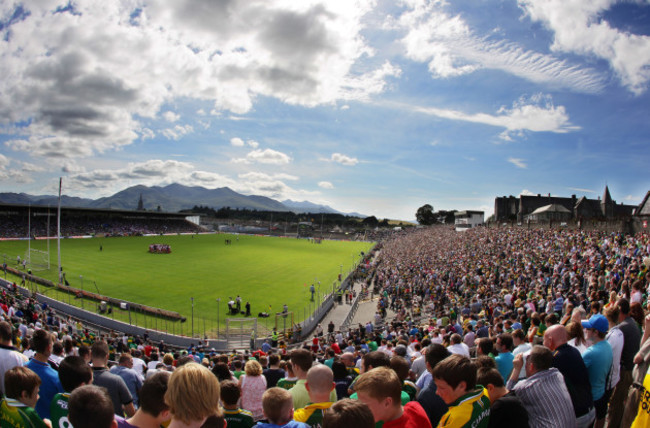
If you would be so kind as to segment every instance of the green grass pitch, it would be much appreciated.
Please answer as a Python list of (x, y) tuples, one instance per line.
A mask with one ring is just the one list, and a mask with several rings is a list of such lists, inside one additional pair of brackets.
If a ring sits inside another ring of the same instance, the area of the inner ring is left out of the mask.
[[(192, 296), (194, 300), (194, 334), (214, 336), (218, 326), (224, 331), (228, 298), (241, 295), (243, 309), (246, 301), (250, 301), (253, 315), (263, 312), (279, 312), (285, 302), (294, 314), (294, 321), (299, 322), (314, 309), (315, 303), (310, 302), (309, 286), (314, 283), (317, 290), (316, 300), (330, 292), (341, 271), (344, 277), (360, 259), (360, 253), (369, 251), (373, 244), (365, 242), (339, 241), (324, 241), (319, 245), (303, 239), (221, 234), (144, 237), (75, 239), (61, 239), (62, 267), (71, 286), (81, 288), (83, 279), (83, 289), (96, 292), (95, 284), (103, 295), (178, 312), (188, 320), (184, 324), (167, 322), (131, 313), (132, 323), (189, 335), (191, 330)], [(29, 244), (25, 241), (0, 241), (0, 256), (6, 255), (7, 266), (16, 267), (16, 255), (24, 258)], [(57, 266), (56, 240), (51, 240), (50, 245), (51, 270), (33, 274), (55, 281)], [(81, 301), (66, 294), (40, 286), (38, 291), (81, 307)], [(154, 243), (165, 243), (171, 246), (172, 254), (148, 254), (148, 245)], [(128, 312), (115, 309), (112, 317), (128, 321)], [(31, 241), (32, 248), (46, 250), (46, 240)], [(258, 325), (270, 328), (274, 322), (273, 318), (258, 320)], [(84, 301), (85, 308), (95, 310), (95, 302)], [(225, 245), (225, 239), (231, 239), (233, 245)], [(218, 312), (216, 299), (221, 298)]]

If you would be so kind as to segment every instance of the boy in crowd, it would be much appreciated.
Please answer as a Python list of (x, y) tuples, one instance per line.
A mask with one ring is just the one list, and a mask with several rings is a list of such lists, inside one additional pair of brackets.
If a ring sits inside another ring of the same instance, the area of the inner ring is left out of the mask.
[(311, 367), (308, 372), (305, 386), (309, 394), (310, 404), (303, 408), (295, 410), (294, 415), (294, 420), (305, 423), (313, 428), (320, 427), (322, 422), (324, 413), (333, 403), (330, 399), (330, 395), (335, 386), (333, 379), (333, 372), (328, 366), (321, 364)]
[(276, 386), (289, 390), (294, 387), (298, 380), (293, 371), (293, 367), (291, 361), (286, 361), (285, 369), (286, 367), (287, 377), (282, 378), (277, 382)]
[(134, 416), (126, 420), (118, 418), (118, 428), (159, 428), (164, 424), (170, 420), (171, 416), (168, 405), (165, 404), (164, 397), (167, 390), (168, 383), (171, 373), (166, 371), (158, 371), (150, 377), (144, 382), (140, 392), (140, 406), (137, 410)]
[(34, 409), (39, 397), (39, 388), (41, 384), (41, 380), (38, 375), (26, 367), (21, 366), (17, 366), (12, 368), (5, 373), (4, 382), (5, 392), (6, 398), (2, 399), (0, 406), (0, 426), (3, 428), (51, 428), (50, 420), (42, 420)]
[(477, 374), (477, 382), (485, 386), (491, 403), (490, 412), (489, 423), (488, 427), (502, 427), (506, 426), (510, 428), (528, 428), (529, 424), (529, 420), (528, 413), (517, 396), (506, 389), (503, 379), (499, 371), (493, 368), (479, 368)]
[(358, 400), (344, 399), (333, 404), (325, 413), (323, 420), (322, 428), (336, 428), (343, 427), (366, 428), (374, 428), (375, 424), (373, 415), (369, 407), (364, 403)]
[(233, 381), (225, 380), (220, 383), (221, 391), (221, 400), (223, 404), (224, 416), (227, 423), (227, 427), (234, 428), (252, 428), (255, 424), (253, 416), (250, 411), (239, 408), (237, 404), (241, 396), (241, 392), (237, 383)]
[(431, 424), (424, 410), (419, 403), (412, 401), (403, 406), (401, 405), (402, 384), (394, 370), (387, 367), (378, 367), (362, 374), (358, 379), (355, 386), (359, 400), (368, 405), (374, 417), (375, 422), (383, 421), (383, 428), (430, 428)]
[(265, 418), (269, 421), (268, 423), (258, 422), (255, 428), (309, 428), (305, 423), (299, 422), (293, 420), (293, 399), (291, 393), (284, 389), (277, 387), (273, 387), (265, 391), (262, 397), (263, 410)]
[(84, 385), (74, 390), (70, 395), (68, 406), (68, 417), (71, 424), (76, 428), (117, 428), (117, 423), (114, 417), (114, 408), (112, 400), (105, 389), (94, 385)]
[(490, 400), (483, 387), (476, 384), (477, 372), (476, 366), (469, 358), (459, 355), (452, 355), (436, 365), (432, 372), (433, 380), (436, 385), (438, 394), (449, 407), (448, 412), (441, 418), (438, 427), (451, 428), (469, 427), (480, 428), (487, 428), (490, 414)]
[(82, 357), (76, 356), (68, 356), (63, 359), (59, 366), (59, 378), (65, 392), (56, 394), (53, 399), (50, 405), (50, 411), (52, 424), (56, 428), (69, 425), (68, 414), (69, 395), (77, 388), (84, 385), (92, 384), (92, 380), (93, 376), (91, 367), (85, 361)]
[(217, 377), (207, 368), (199, 364), (190, 362), (176, 369), (169, 378), (168, 387), (164, 397), (164, 402), (169, 406), (169, 410), (172, 416), (169, 428), (190, 428), (200, 426), (206, 421), (208, 417), (219, 413), (220, 387)]

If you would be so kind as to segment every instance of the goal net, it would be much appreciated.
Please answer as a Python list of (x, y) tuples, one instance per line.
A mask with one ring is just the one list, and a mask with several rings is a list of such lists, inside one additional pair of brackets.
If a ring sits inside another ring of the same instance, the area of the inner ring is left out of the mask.
[(30, 269), (34, 271), (44, 271), (50, 269), (50, 259), (49, 250), (47, 251), (31, 248), (26, 252), (25, 259), (26, 259)]
[(257, 318), (226, 318), (226, 335), (229, 349), (250, 349), (251, 338), (257, 338), (258, 331)]

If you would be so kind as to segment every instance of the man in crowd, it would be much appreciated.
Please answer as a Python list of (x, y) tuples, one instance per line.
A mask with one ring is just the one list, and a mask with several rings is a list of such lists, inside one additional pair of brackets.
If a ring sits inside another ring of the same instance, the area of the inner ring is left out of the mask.
[(595, 411), (592, 398), (591, 385), (588, 372), (583, 359), (578, 350), (568, 344), (568, 334), (566, 328), (561, 325), (554, 325), (546, 330), (544, 336), (543, 344), (552, 351), (553, 359), (553, 366), (559, 370), (564, 378), (565, 384), (570, 396), (576, 418), (576, 424), (578, 428), (586, 428), (591, 426), (595, 418)]
[(123, 353), (120, 357), (117, 365), (111, 368), (110, 372), (119, 376), (123, 379), (130, 392), (133, 399), (134, 406), (138, 407), (139, 401), (139, 397), (138, 392), (142, 386), (143, 382), (139, 375), (133, 368), (133, 357), (128, 353)]
[(591, 345), (582, 355), (586, 367), (589, 375), (596, 414), (596, 422), (594, 426), (597, 428), (603, 428), (607, 412), (607, 406), (608, 398), (605, 393), (606, 391), (608, 376), (611, 370), (613, 355), (611, 347), (605, 338), (609, 328), (609, 324), (606, 318), (600, 314), (595, 314), (588, 320), (583, 320), (582, 325), (585, 330), (587, 340)]
[(624, 339), (620, 365), (620, 378), (612, 394), (609, 404), (610, 409), (607, 419), (607, 423), (608, 427), (619, 426), (622, 418), (625, 405), (625, 400), (628, 394), (628, 390), (632, 384), (632, 371), (634, 367), (633, 361), (635, 354), (639, 351), (640, 345), (641, 333), (635, 321), (630, 315), (630, 304), (627, 299), (621, 298), (615, 303), (619, 310), (619, 323), (616, 327), (622, 331)]
[(119, 376), (109, 372), (107, 366), (109, 354), (108, 344), (102, 340), (97, 340), (91, 347), (91, 356), (93, 368), (93, 384), (105, 388), (108, 392), (114, 407), (115, 414), (123, 416), (125, 412), (128, 417), (132, 417), (135, 413), (133, 399), (129, 390), (123, 379)]
[(39, 416), (43, 419), (50, 419), (50, 404), (55, 395), (64, 391), (56, 371), (48, 364), (48, 359), (52, 352), (53, 343), (51, 334), (43, 329), (35, 331), (32, 340), (33, 346), (35, 354), (26, 365), (26, 367), (37, 373), (41, 380), (39, 398), (35, 408)]
[[(553, 361), (553, 355), (549, 349), (539, 345), (533, 347), (529, 355), (524, 361), (523, 354), (519, 354), (513, 361), (513, 369), (506, 386), (508, 390), (513, 390), (529, 414), (529, 420), (531, 428), (540, 427), (555, 427), (572, 428), (576, 426), (576, 420), (570, 397), (562, 375), (557, 369), (552, 367)], [(520, 370), (525, 366), (529, 377), (519, 381)]]

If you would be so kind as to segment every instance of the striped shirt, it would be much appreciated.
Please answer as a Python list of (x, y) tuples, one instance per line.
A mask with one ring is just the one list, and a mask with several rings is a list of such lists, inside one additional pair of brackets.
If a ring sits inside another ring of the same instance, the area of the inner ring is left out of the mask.
[(531, 428), (554, 428), (558, 427), (571, 428), (576, 427), (576, 419), (571, 399), (562, 375), (555, 367), (535, 373), (527, 379), (516, 382), (508, 380), (507, 388), (514, 391), (529, 414), (529, 423)]

